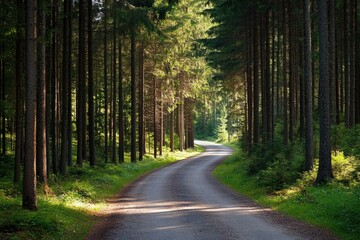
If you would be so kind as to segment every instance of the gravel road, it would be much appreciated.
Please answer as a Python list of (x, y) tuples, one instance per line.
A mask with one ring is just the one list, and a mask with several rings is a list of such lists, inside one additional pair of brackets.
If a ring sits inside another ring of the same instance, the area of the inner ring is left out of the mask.
[(232, 153), (231, 149), (222, 145), (198, 140), (196, 143), (205, 147), (207, 151), (199, 155), (176, 163), (156, 171), (138, 180), (118, 196), (110, 200), (106, 210), (107, 216), (89, 235), (87, 239), (133, 239), (156, 240), (197, 239), (201, 240), (220, 239), (261, 239), (265, 240), (306, 239), (336, 239), (333, 235), (323, 230), (295, 220), (266, 208), (262, 208), (250, 200), (233, 192), (216, 181), (211, 174), (214, 167)]

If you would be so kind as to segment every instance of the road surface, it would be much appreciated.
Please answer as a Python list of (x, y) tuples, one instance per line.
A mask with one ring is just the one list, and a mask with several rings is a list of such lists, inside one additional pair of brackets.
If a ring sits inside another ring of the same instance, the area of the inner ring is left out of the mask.
[(294, 220), (257, 205), (248, 199), (233, 192), (216, 181), (211, 174), (214, 167), (232, 153), (231, 149), (222, 145), (198, 140), (196, 143), (205, 147), (206, 151), (199, 155), (176, 163), (156, 171), (142, 178), (134, 183), (124, 192), (117, 197), (111, 200), (107, 209), (110, 214), (88, 237), (88, 239), (133, 239), (156, 240), (197, 239), (201, 240), (220, 239), (260, 239), (267, 240), (272, 239), (276, 240), (295, 239), (335, 239), (332, 235), (322, 230)]

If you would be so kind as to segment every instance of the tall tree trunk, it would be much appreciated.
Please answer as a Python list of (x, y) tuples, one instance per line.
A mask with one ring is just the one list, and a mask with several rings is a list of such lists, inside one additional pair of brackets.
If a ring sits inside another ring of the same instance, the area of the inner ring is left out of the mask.
[(349, 95), (349, 127), (353, 127), (355, 124), (355, 92), (356, 70), (356, 48), (355, 44), (356, 40), (356, 17), (357, 13), (356, 8), (356, 1), (354, 0), (349, 0), (351, 1), (350, 6), (350, 46), (349, 44), (350, 50), (350, 74)]
[(153, 76), (153, 98), (154, 102), (153, 103), (153, 121), (154, 127), (153, 131), (154, 137), (154, 158), (157, 158), (157, 142), (158, 138), (157, 133), (157, 89), (156, 78), (157, 77)]
[(268, 112), (266, 101), (268, 100), (266, 97), (266, 70), (267, 72), (266, 65), (266, 56), (265, 51), (266, 51), (265, 22), (265, 13), (261, 13), (260, 18), (260, 53), (261, 65), (260, 69), (261, 73), (260, 80), (261, 78), (261, 103), (262, 115), (261, 113), (262, 119), (262, 144), (266, 144), (267, 140), (267, 136), (266, 136), (268, 132), (267, 124), (269, 120), (267, 117), (267, 110)]
[(253, 83), (254, 91), (253, 89), (254, 105), (254, 116), (253, 135), (253, 141), (255, 144), (259, 143), (259, 77), (258, 66), (259, 68), (258, 57), (258, 36), (257, 17), (256, 12), (254, 12), (253, 21), (253, 32), (254, 30), (253, 37)]
[(119, 162), (122, 163), (124, 162), (124, 106), (123, 87), (123, 72), (122, 67), (122, 47), (121, 40), (120, 38), (118, 47), (119, 49), (119, 61), (118, 65), (119, 71)]
[(96, 162), (95, 155), (95, 132), (94, 111), (94, 87), (93, 64), (93, 29), (92, 25), (93, 18), (92, 9), (92, 0), (88, 0), (87, 2), (88, 12), (88, 101), (89, 109), (88, 111), (89, 125), (88, 129), (89, 133), (89, 154), (90, 166), (95, 166)]
[(336, 123), (336, 76), (335, 72), (336, 64), (336, 51), (335, 18), (335, 2), (334, 0), (330, 0), (328, 1), (329, 9), (329, 67), (330, 99), (331, 123), (334, 124)]
[(313, 134), (313, 114), (312, 109), (313, 111), (312, 92), (312, 86), (313, 82), (312, 75), (312, 57), (311, 34), (311, 28), (310, 5), (310, 0), (304, 0), (304, 27), (305, 31), (304, 42), (304, 53), (305, 51), (304, 57), (305, 61), (304, 65), (305, 69), (304, 68), (305, 84), (305, 117), (306, 121), (305, 126), (305, 170), (311, 170), (313, 166), (314, 151)]
[(46, 67), (45, 62), (45, 45), (46, 41), (45, 22), (45, 1), (43, 0), (38, 1), (37, 22), (37, 31), (39, 38), (37, 42), (37, 109), (36, 132), (36, 159), (37, 173), (39, 182), (44, 183), (44, 191), (47, 192), (47, 159), (46, 152), (47, 154), (46, 135), (46, 98), (45, 100), (46, 95), (45, 74)]
[(16, 115), (15, 119), (16, 129), (16, 141), (15, 154), (14, 177), (14, 183), (18, 184), (20, 181), (20, 169), (22, 153), (23, 145), (23, 110), (24, 112), (23, 103), (23, 80), (24, 76), (23, 71), (23, 45), (22, 43), (24, 40), (21, 33), (21, 25), (23, 22), (24, 14), (23, 10), (24, 4), (23, 0), (16, 0), (17, 12), (16, 50)]
[(24, 166), (23, 189), (23, 194), (22, 205), (24, 209), (37, 210), (36, 177), (36, 40), (37, 36), (36, 29), (36, 1), (32, 0), (28, 0), (26, 3), (26, 36), (25, 38), (26, 50), (26, 105), (25, 122), (26, 126), (25, 131), (25, 153)]
[(287, 14), (286, 0), (283, 0), (283, 4), (282, 2), (283, 8), (282, 12), (283, 16), (283, 141), (284, 145), (288, 145), (288, 111), (287, 104), (287, 74), (287, 33)]
[(72, 125), (72, 53), (72, 2), (74, 1), (70, 1), (68, 13), (69, 29), (68, 43), (69, 45), (69, 52), (67, 61), (68, 67), (68, 102), (67, 100), (68, 108), (67, 112), (68, 114), (67, 120), (68, 122), (68, 142), (68, 148), (67, 152), (68, 158), (68, 166), (72, 166), (73, 165), (72, 156), (72, 134), (73, 130)]
[[(112, 162), (115, 163), (117, 162), (116, 157), (116, 125), (116, 116), (117, 110), (116, 112), (117, 107), (116, 103), (117, 101), (117, 97), (116, 99), (117, 93), (117, 86), (116, 82), (117, 82), (116, 74), (117, 64), (116, 65), (117, 59), (116, 52), (117, 47), (116, 30), (116, 20), (115, 20), (114, 21), (113, 41), (113, 101), (112, 108), (113, 106), (112, 116), (113, 120), (112, 129)], [(115, 10), (114, 11), (114, 19), (115, 19)]]
[[(57, 142), (58, 138), (57, 129), (58, 126), (57, 121), (57, 114), (58, 110), (57, 105), (57, 94), (56, 96), (58, 80), (57, 67), (57, 63), (58, 47), (57, 49), (58, 41), (58, 35), (56, 31), (52, 34), (51, 53), (52, 51), (51, 60), (51, 78), (50, 76), (51, 82), (51, 108), (52, 112), (51, 117), (51, 123), (52, 127), (50, 133), (51, 137), (52, 163), (53, 173), (57, 175), (59, 162), (58, 159), (58, 146)], [(58, 18), (58, 11), (59, 5), (58, 0), (54, 0), (52, 8), (52, 29), (55, 29), (57, 24)]]
[(329, 87), (329, 66), (328, 53), (329, 49), (328, 42), (328, 16), (327, 11), (328, 7), (327, 0), (318, 0), (318, 13), (319, 17), (318, 21), (319, 27), (320, 66), (319, 89), (319, 110), (320, 132), (320, 140), (319, 163), (319, 167), (317, 176), (316, 183), (321, 183), (326, 182), (333, 177), (331, 162), (331, 152), (330, 129), (330, 124)]
[(143, 158), (145, 146), (144, 129), (144, 68), (144, 43), (142, 42), (140, 46), (139, 53), (139, 74), (139, 98), (138, 102), (139, 102), (138, 117), (139, 119), (138, 124), (139, 150), (138, 148), (139, 154), (139, 160), (141, 161)]
[(134, 48), (136, 47), (135, 40), (135, 28), (134, 30), (132, 26), (131, 29), (130, 35), (131, 47), (131, 155), (131, 162), (136, 162), (136, 78), (135, 53), (136, 49)]
[(271, 87), (272, 89), (271, 82), (270, 61), (270, 40), (269, 19), (269, 10), (267, 10), (265, 14), (265, 27), (264, 31), (265, 31), (264, 35), (266, 43), (265, 46), (265, 92), (264, 90), (265, 95), (266, 115), (266, 119), (265, 126), (266, 124), (265, 133), (265, 137), (266, 141), (269, 141), (271, 137), (271, 117), (272, 113), (271, 108)]
[(77, 146), (78, 144), (77, 151), (77, 165), (82, 166), (85, 156), (84, 151), (85, 153), (86, 137), (85, 139), (86, 125), (86, 101), (85, 97), (86, 81), (86, 76), (85, 59), (86, 61), (85, 54), (85, 43), (86, 45), (85, 38), (85, 0), (79, 0), (79, 37), (78, 62), (79, 60), (78, 69), (78, 101), (77, 124), (77, 133), (78, 139)]
[(344, 31), (344, 78), (343, 82), (344, 86), (344, 99), (345, 115), (344, 120), (345, 118), (345, 125), (349, 127), (350, 121), (350, 117), (349, 113), (350, 109), (350, 98), (349, 100), (350, 92), (350, 65), (350, 34), (351, 28), (349, 27), (351, 19), (351, 17), (349, 17), (350, 13), (349, 8), (349, 4), (347, 3), (351, 0), (344, 0), (344, 26), (345, 24)]
[[(5, 57), (1, 55), (0, 62), (0, 100), (4, 103), (6, 99), (5, 94), (6, 91), (5, 86), (5, 70), (6, 72), (5, 65)], [(1, 110), (0, 108), (1, 126), (1, 153), (4, 157), (6, 154), (6, 117), (4, 108), (2, 108)], [(3, 8), (1, 12), (2, 16), (0, 17), (0, 21), (3, 27), (5, 24), (5, 11)], [(5, 42), (1, 42), (0, 47), (0, 52), (3, 53), (5, 52)]]
[(247, 59), (246, 74), (247, 102), (247, 121), (248, 125), (247, 132), (247, 145), (248, 151), (252, 144), (253, 138), (253, 82), (251, 70), (252, 66), (251, 67), (252, 59), (252, 49), (253, 45), (252, 38), (252, 34), (255, 34), (254, 31), (251, 31), (251, 21), (253, 21), (250, 16), (249, 18), (248, 32), (247, 37), (248, 37), (247, 52)]
[(163, 105), (163, 99), (162, 86), (160, 86), (160, 103), (160, 109), (159, 107), (160, 114), (159, 119), (160, 117), (160, 130), (159, 149), (159, 156), (161, 156), (163, 155), (163, 151), (164, 135), (164, 122)]
[(62, 117), (61, 118), (62, 123), (61, 126), (61, 156), (60, 160), (59, 169), (61, 174), (65, 174), (68, 160), (68, 122), (69, 124), (68, 117), (68, 108), (69, 80), (70, 82), (69, 75), (69, 65), (68, 61), (70, 52), (69, 45), (69, 36), (70, 32), (69, 25), (69, 17), (70, 13), (69, 12), (70, 0), (65, 0), (64, 3), (63, 29), (64, 33), (63, 34), (63, 53), (62, 76), (63, 77), (62, 84), (62, 92), (61, 99), (62, 97), (61, 113)]
[(184, 150), (184, 98), (183, 93), (181, 88), (179, 93), (180, 97), (180, 103), (178, 107), (178, 115), (179, 137), (179, 150), (182, 151)]
[(103, 12), (104, 16), (104, 93), (104, 108), (105, 114), (104, 112), (105, 117), (104, 128), (105, 146), (104, 153), (105, 163), (109, 162), (108, 161), (108, 89), (107, 70), (107, 0), (104, 0)]
[[(295, 24), (293, 22), (292, 10), (290, 7), (290, 0), (287, 0), (287, 4), (288, 8), (287, 7), (288, 19), (288, 33), (289, 55), (289, 75), (288, 82), (289, 96), (288, 100), (289, 118), (288, 117), (289, 124), (288, 129), (290, 143), (294, 141), (295, 115), (296, 111), (295, 84), (295, 64), (294, 64), (296, 56), (295, 51), (296, 47), (294, 33)], [(286, 23), (283, 24), (286, 26)]]
[(175, 111), (176, 110), (172, 109), (170, 115), (170, 146), (171, 152), (174, 152), (174, 120), (175, 116), (174, 116)]

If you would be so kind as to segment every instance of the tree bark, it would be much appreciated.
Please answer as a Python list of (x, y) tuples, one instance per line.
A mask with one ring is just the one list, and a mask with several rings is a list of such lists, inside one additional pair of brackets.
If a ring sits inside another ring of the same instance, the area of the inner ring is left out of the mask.
[(283, 12), (282, 10), (283, 18), (283, 141), (284, 145), (288, 145), (288, 110), (287, 105), (288, 107), (287, 100), (287, 50), (287, 21), (286, 12), (287, 14), (286, 0), (283, 0)]
[(24, 166), (23, 189), (23, 194), (22, 205), (24, 209), (37, 210), (36, 177), (36, 40), (37, 36), (36, 27), (36, 1), (32, 0), (28, 0), (26, 3), (26, 36), (25, 38), (26, 50), (26, 105), (25, 122), (26, 126), (25, 131), (25, 153)]
[(85, 43), (86, 45), (85, 36), (85, 0), (79, 0), (79, 37), (78, 62), (79, 60), (78, 69), (78, 101), (77, 124), (77, 136), (78, 140), (77, 145), (77, 165), (81, 167), (86, 156), (85, 152), (86, 150), (85, 144), (86, 146), (86, 99), (85, 95), (86, 83), (86, 67), (85, 69), (86, 64), (84, 64), (86, 60), (85, 53)]
[(331, 152), (330, 129), (330, 116), (329, 95), (330, 97), (329, 88), (329, 66), (328, 53), (329, 49), (328, 42), (328, 16), (327, 12), (328, 6), (327, 0), (318, 0), (318, 13), (319, 17), (318, 21), (319, 27), (320, 66), (319, 87), (319, 110), (320, 132), (320, 140), (319, 163), (319, 167), (317, 176), (316, 183), (323, 183), (329, 181), (333, 176), (331, 162)]
[(63, 53), (62, 76), (63, 77), (62, 84), (62, 95), (61, 116), (62, 114), (61, 121), (62, 121), (61, 128), (61, 156), (60, 160), (59, 169), (61, 174), (65, 174), (67, 166), (68, 158), (68, 122), (69, 124), (68, 117), (68, 108), (69, 80), (70, 82), (69, 75), (69, 65), (68, 61), (70, 52), (69, 45), (69, 36), (70, 32), (69, 25), (69, 5), (71, 4), (69, 0), (65, 0), (64, 3), (63, 29), (64, 33), (63, 34)]
[(135, 53), (136, 49), (134, 48), (136, 47), (135, 40), (135, 28), (134, 30), (132, 26), (130, 31), (131, 51), (131, 155), (131, 162), (136, 162), (136, 78)]
[(139, 120), (138, 122), (138, 126), (139, 150), (138, 148), (139, 154), (139, 161), (143, 160), (145, 146), (144, 131), (144, 68), (144, 45), (143, 41), (140, 45), (139, 54), (139, 91), (139, 99), (138, 116)]
[(93, 29), (92, 25), (93, 20), (92, 7), (92, 0), (88, 0), (87, 2), (88, 12), (88, 105), (89, 109), (88, 111), (89, 125), (88, 129), (89, 133), (89, 158), (90, 166), (95, 166), (96, 164), (95, 153), (95, 132), (94, 111), (94, 87), (93, 64)]
[(109, 162), (108, 161), (108, 89), (107, 70), (107, 8), (107, 0), (104, 0), (103, 15), (104, 13), (104, 99), (104, 108), (105, 114), (104, 112), (105, 117), (104, 121), (104, 134), (105, 140), (104, 153), (105, 163)]
[(124, 162), (124, 106), (123, 87), (123, 76), (122, 57), (122, 45), (121, 40), (120, 38), (118, 47), (119, 49), (119, 60), (118, 64), (119, 72), (119, 162), (122, 163)]
[(116, 126), (117, 126), (116, 122), (117, 104), (116, 105), (117, 100), (116, 95), (117, 97), (117, 86), (116, 82), (117, 78), (116, 74), (117, 64), (116, 65), (117, 57), (116, 52), (117, 46), (116, 29), (115, 10), (114, 11), (114, 22), (113, 41), (113, 101), (112, 108), (113, 106), (112, 116), (113, 120), (111, 121), (113, 122), (112, 127), (112, 162), (115, 163), (117, 162), (116, 155), (116, 138), (117, 140), (116, 133)]
[(24, 40), (21, 33), (21, 25), (23, 22), (23, 9), (24, 5), (23, 0), (16, 0), (17, 10), (17, 23), (16, 46), (16, 114), (15, 118), (16, 130), (15, 158), (14, 173), (14, 183), (18, 184), (20, 181), (20, 170), (22, 154), (23, 144), (23, 118), (24, 112), (23, 103), (24, 105), (23, 96), (23, 80), (24, 76), (23, 71), (23, 45), (22, 43)]
[(46, 68), (45, 61), (45, 45), (46, 41), (45, 22), (45, 1), (41, 0), (38, 1), (37, 22), (37, 32), (39, 37), (37, 43), (37, 109), (36, 132), (36, 158), (37, 174), (39, 182), (44, 183), (44, 191), (46, 192), (48, 187), (47, 184), (47, 159), (46, 152), (47, 154), (46, 135), (46, 96), (45, 73)]
[(304, 66), (305, 88), (305, 117), (306, 121), (305, 126), (305, 170), (307, 171), (312, 169), (313, 165), (314, 152), (313, 133), (313, 115), (312, 108), (313, 110), (312, 93), (312, 86), (313, 82), (312, 75), (312, 57), (311, 34), (311, 28), (310, 5), (310, 0), (304, 0), (304, 27), (305, 31), (304, 42), (305, 62)]
[(253, 134), (253, 143), (257, 144), (258, 142), (259, 144), (259, 74), (258, 69), (259, 65), (258, 60), (258, 33), (257, 20), (257, 16), (256, 12), (254, 12), (253, 19), (253, 29), (254, 33), (253, 34), (253, 85), (254, 91), (253, 89), (253, 94), (254, 102), (253, 100), (254, 108), (254, 115)]

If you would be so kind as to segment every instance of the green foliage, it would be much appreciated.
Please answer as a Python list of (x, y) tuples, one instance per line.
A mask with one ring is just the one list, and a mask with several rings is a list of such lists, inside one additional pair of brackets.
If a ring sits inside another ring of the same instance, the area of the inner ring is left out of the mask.
[(275, 141), (271, 141), (264, 145), (260, 144), (253, 147), (250, 152), (247, 159), (247, 173), (256, 177), (261, 185), (269, 188), (269, 190), (278, 190), (290, 184), (294, 183), (299, 176), (304, 164), (303, 142), (299, 142), (287, 147), (283, 146), (281, 142)]

